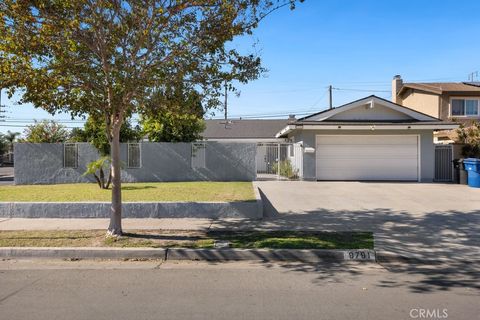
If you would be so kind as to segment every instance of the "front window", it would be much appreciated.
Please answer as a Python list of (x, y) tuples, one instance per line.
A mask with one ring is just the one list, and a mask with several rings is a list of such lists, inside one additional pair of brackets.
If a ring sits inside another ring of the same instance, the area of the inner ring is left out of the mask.
[(141, 148), (139, 143), (128, 143), (127, 158), (127, 167), (130, 168), (140, 168), (141, 166)]
[(451, 102), (451, 116), (478, 116), (479, 114), (479, 100), (477, 99), (452, 99)]
[(76, 143), (67, 143), (65, 144), (64, 145), (64, 168), (77, 168), (78, 166), (78, 147)]

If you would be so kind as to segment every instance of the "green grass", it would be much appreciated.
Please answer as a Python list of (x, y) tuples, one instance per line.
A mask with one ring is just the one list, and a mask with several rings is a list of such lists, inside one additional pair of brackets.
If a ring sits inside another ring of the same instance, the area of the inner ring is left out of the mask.
[[(126, 202), (153, 201), (246, 201), (255, 200), (252, 184), (251, 182), (163, 182), (159, 183), (126, 183), (122, 184), (122, 199)], [(0, 201), (11, 202), (65, 202), (86, 201), (90, 202), (111, 200), (111, 190), (101, 190), (96, 183), (82, 183), (77, 184), (36, 185), (4, 186), (0, 186)]]
[(275, 231), (244, 231), (240, 232), (224, 231), (184, 231), (180, 230), (132, 231), (119, 238), (105, 238), (105, 231), (89, 231), (0, 231), (0, 247), (138, 247), (158, 247), (213, 248), (215, 240), (225, 240), (230, 241), (231, 247), (236, 248), (306, 249), (373, 249), (373, 234), (369, 232), (331, 232)]

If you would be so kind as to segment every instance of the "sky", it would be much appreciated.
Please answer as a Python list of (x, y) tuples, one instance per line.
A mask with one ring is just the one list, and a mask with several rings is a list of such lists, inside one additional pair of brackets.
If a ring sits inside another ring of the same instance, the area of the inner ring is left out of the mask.
[[(252, 36), (236, 39), (232, 45), (243, 52), (259, 52), (268, 71), (262, 78), (239, 87), (241, 93), (239, 97), (229, 96), (229, 117), (236, 118), (260, 117), (264, 118), (285, 117), (289, 114), (303, 115), (320, 111), (328, 108), (327, 86), (333, 85), (333, 105), (338, 106), (353, 100), (372, 94), (391, 100), (391, 79), (398, 74), (407, 82), (467, 81), (470, 73), (480, 70), (480, 21), (477, 16), (480, 11), (480, 1), (444, 0), (405, 0), (401, 1), (365, 0), (306, 0), (291, 11), (286, 8), (275, 12), (265, 19)], [(68, 114), (52, 116), (30, 105), (16, 106), (15, 99), (9, 101), (3, 90), (1, 103), (7, 105), (4, 121), (0, 121), (0, 132), (12, 131), (23, 132), (24, 126), (36, 119), (57, 119), (69, 127), (82, 126), (81, 122), (71, 122)], [(223, 113), (219, 110), (215, 116), (222, 117)]]

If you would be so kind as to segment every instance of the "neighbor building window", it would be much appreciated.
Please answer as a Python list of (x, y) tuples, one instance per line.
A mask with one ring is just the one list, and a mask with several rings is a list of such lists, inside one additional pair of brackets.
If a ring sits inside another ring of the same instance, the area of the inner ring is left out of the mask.
[(205, 168), (206, 166), (206, 144), (204, 143), (192, 143), (191, 158), (191, 167), (194, 168)]
[(64, 144), (64, 167), (67, 168), (77, 168), (78, 166), (78, 145), (75, 143), (68, 143)]
[(128, 143), (127, 158), (127, 167), (130, 168), (140, 168), (141, 166), (141, 147), (139, 143)]
[(478, 116), (479, 114), (479, 100), (477, 99), (452, 99), (451, 102), (451, 116)]

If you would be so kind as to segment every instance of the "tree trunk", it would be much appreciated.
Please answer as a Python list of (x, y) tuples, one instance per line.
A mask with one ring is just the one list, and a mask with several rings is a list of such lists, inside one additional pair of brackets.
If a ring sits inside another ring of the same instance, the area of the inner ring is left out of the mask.
[(120, 131), (121, 123), (119, 124), (115, 123), (113, 127), (112, 133), (111, 146), (111, 170), (110, 170), (112, 177), (112, 198), (110, 218), (110, 223), (108, 228), (107, 235), (114, 236), (118, 236), (122, 235), (122, 227), (121, 222), (122, 216), (121, 183), (121, 177), (120, 144), (119, 140), (120, 135)]

